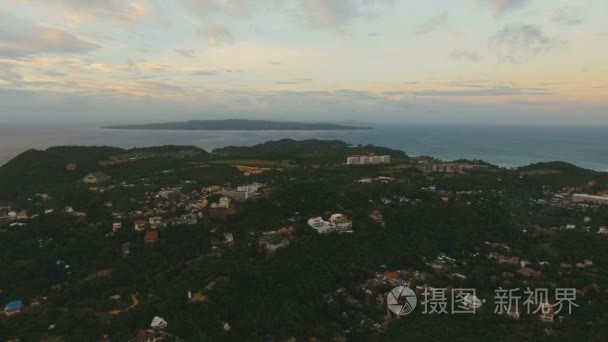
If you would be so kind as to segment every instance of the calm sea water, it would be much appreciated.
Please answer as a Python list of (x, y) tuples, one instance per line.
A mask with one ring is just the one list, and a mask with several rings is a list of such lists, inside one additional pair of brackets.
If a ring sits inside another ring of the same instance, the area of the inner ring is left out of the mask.
[(595, 170), (608, 171), (608, 127), (588, 126), (563, 127), (515, 126), (430, 125), (376, 126), (374, 130), (358, 131), (158, 131), (101, 129), (96, 126), (64, 126), (4, 125), (0, 126), (0, 165), (29, 148), (43, 149), (51, 146), (64, 145), (106, 145), (127, 148), (169, 144), (198, 146), (208, 150), (229, 145), (251, 145), (267, 141), (285, 138), (300, 139), (338, 139), (354, 144), (371, 144), (403, 150), (411, 156), (428, 155), (447, 160), (460, 159), (481, 159), (498, 165), (510, 167), (526, 165), (535, 162), (560, 160)]

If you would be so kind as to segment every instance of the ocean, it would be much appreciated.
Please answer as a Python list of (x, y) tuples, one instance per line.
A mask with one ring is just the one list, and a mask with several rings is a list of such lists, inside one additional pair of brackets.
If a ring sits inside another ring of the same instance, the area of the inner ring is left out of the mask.
[(0, 165), (5, 163), (20, 153), (31, 148), (40, 149), (60, 145), (105, 145), (125, 148), (164, 145), (193, 145), (209, 150), (230, 145), (245, 146), (283, 138), (302, 139), (337, 139), (353, 144), (371, 144), (403, 150), (410, 156), (426, 155), (446, 160), (463, 159), (479, 159), (505, 167), (516, 167), (542, 161), (563, 161), (594, 170), (608, 171), (608, 126), (526, 126), (418, 124), (406, 125), (377, 125), (371, 130), (345, 131), (162, 131), (101, 129), (96, 125), (11, 125), (1, 124), (0, 129)]

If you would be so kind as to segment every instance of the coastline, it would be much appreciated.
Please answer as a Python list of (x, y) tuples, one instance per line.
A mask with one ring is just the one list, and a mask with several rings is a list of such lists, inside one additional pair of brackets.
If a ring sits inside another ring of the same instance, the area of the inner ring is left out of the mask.
[(123, 148), (144, 147), (164, 145), (193, 145), (209, 151), (226, 146), (250, 146), (267, 141), (288, 138), (299, 140), (309, 139), (332, 140), (341, 140), (354, 145), (371, 144), (401, 150), (411, 156), (430, 156), (443, 160), (478, 159), (503, 167), (511, 168), (547, 161), (564, 161), (581, 167), (598, 171), (608, 171), (608, 142), (603, 139), (604, 127), (556, 127), (552, 128), (536, 127), (422, 125), (395, 126), (377, 125), (371, 130), (337, 131), (205, 131), (124, 130), (103, 129), (96, 125), (73, 125), (6, 125), (0, 128), (0, 166), (28, 149), (45, 149), (52, 146), (71, 145), (94, 146), (113, 146)]

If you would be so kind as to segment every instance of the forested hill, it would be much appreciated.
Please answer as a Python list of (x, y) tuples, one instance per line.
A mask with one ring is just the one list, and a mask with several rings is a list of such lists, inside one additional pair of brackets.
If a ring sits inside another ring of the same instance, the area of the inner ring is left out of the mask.
[[(106, 146), (63, 146), (51, 147), (45, 150), (30, 149), (22, 153), (0, 167), (0, 200), (11, 198), (35, 189), (41, 191), (48, 187), (54, 187), (59, 185), (73, 183), (88, 173), (104, 170), (100, 163), (104, 161), (120, 160), (124, 161), (136, 159), (154, 160), (159, 159), (170, 161), (172, 156), (178, 156), (185, 151), (194, 153), (196, 161), (209, 159), (210, 153), (197, 147), (191, 146), (178, 146), (168, 145), (165, 146), (125, 149)], [(73, 163), (76, 168), (72, 171), (65, 171), (68, 163)]]
[(229, 120), (193, 120), (185, 122), (151, 123), (151, 124), (117, 125), (107, 126), (101, 128), (114, 129), (129, 129), (152, 130), (355, 130), (372, 129), (369, 127), (351, 126), (326, 123), (281, 122), (262, 120), (251, 120), (231, 119)]
[(218, 156), (225, 156), (254, 159), (291, 160), (297, 161), (300, 163), (311, 163), (344, 162), (349, 155), (366, 154), (389, 155), (394, 159), (399, 160), (406, 160), (408, 157), (405, 152), (372, 145), (365, 145), (353, 146), (338, 140), (307, 140), (297, 141), (290, 139), (284, 139), (276, 141), (271, 141), (249, 147), (239, 146), (230, 146), (213, 150), (213, 153)]

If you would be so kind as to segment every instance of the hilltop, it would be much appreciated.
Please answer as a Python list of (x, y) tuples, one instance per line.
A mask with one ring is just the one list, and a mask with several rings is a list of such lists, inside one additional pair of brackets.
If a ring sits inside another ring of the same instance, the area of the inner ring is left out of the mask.
[(217, 156), (236, 158), (248, 158), (278, 160), (296, 160), (302, 163), (344, 162), (348, 155), (367, 154), (375, 154), (379, 155), (386, 154), (401, 160), (405, 160), (408, 158), (405, 152), (372, 145), (361, 146), (353, 146), (338, 140), (313, 140), (315, 139), (297, 141), (290, 139), (281, 139), (283, 140), (270, 141), (252, 146), (229, 146), (213, 150), (213, 153)]

